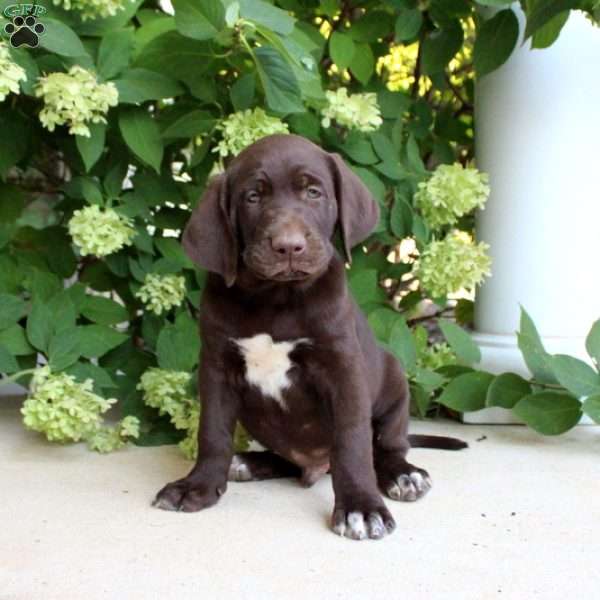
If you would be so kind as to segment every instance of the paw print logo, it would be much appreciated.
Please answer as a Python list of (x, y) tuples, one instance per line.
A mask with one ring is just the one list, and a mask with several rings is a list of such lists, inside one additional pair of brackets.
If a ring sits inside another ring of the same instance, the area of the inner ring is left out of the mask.
[(43, 34), (45, 30), (45, 26), (36, 19), (36, 17), (30, 15), (26, 17), (20, 16), (13, 17), (12, 23), (6, 24), (4, 28), (5, 33), (10, 35), (10, 41), (12, 46), (16, 48), (23, 46), (27, 46), (31, 48), (37, 47), (39, 40), (39, 36)]

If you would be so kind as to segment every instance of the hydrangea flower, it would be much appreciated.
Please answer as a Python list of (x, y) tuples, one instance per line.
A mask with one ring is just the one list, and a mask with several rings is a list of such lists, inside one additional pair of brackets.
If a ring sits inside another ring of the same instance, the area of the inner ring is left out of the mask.
[(452, 165), (440, 165), (428, 181), (419, 183), (418, 190), (414, 197), (416, 206), (420, 209), (427, 223), (434, 229), (444, 225), (454, 225), (460, 217), (470, 212), (476, 208), (483, 208), (490, 191), (488, 174), (479, 172), (476, 168), (464, 168), (459, 162)]
[(482, 282), (484, 277), (490, 275), (491, 260), (486, 252), (490, 245), (483, 242), (476, 244), (466, 232), (460, 231), (454, 231), (442, 240), (432, 242), (425, 248), (416, 266), (416, 275), (420, 281), (423, 288), (434, 298), (439, 298), (463, 289), (471, 291)]
[(369, 132), (377, 130), (383, 122), (375, 93), (365, 93), (348, 95), (347, 88), (341, 87), (334, 91), (326, 91), (326, 97), (329, 104), (321, 111), (322, 117), (322, 127), (330, 127), (332, 121), (336, 121), (339, 125), (364, 132)]
[(161, 275), (150, 273), (145, 276), (144, 283), (135, 295), (142, 300), (148, 310), (157, 315), (159, 315), (175, 306), (180, 306), (184, 300), (186, 288), (184, 277), (175, 275)]
[(288, 125), (277, 118), (269, 116), (260, 107), (237, 112), (231, 114), (217, 125), (216, 129), (221, 132), (222, 139), (212, 151), (219, 153), (220, 157), (236, 156), (249, 145), (264, 137), (274, 134), (285, 134), (289, 133)]
[(440, 342), (424, 348), (419, 354), (417, 361), (419, 366), (423, 368), (434, 370), (444, 366), (456, 364), (457, 362), (457, 357), (448, 344), (444, 342)]
[(115, 427), (103, 426), (97, 429), (91, 436), (87, 438), (87, 443), (89, 448), (100, 453), (108, 453), (117, 450), (124, 446), (129, 438), (138, 438), (140, 423), (138, 418), (133, 416), (126, 416)]
[(44, 434), (49, 441), (65, 443), (86, 440), (91, 449), (101, 452), (108, 452), (122, 447), (128, 438), (137, 438), (139, 434), (139, 420), (135, 417), (129, 415), (114, 427), (104, 426), (102, 416), (117, 400), (113, 398), (106, 399), (94, 393), (92, 380), (88, 379), (81, 383), (76, 381), (74, 377), (65, 373), (53, 374), (48, 366), (37, 368), (32, 377), (31, 390), (21, 409), (25, 426), (30, 429)]
[[(142, 376), (137, 388), (143, 391), (145, 404), (157, 409), (161, 415), (168, 415), (172, 423), (177, 429), (186, 430), (186, 436), (179, 444), (179, 448), (188, 459), (193, 460), (197, 458), (198, 450), (198, 435), (200, 416), (200, 404), (188, 394), (187, 388), (191, 375), (185, 372), (154, 368), (150, 368)], [(234, 435), (234, 446), (237, 452), (248, 448), (249, 441), (248, 435), (242, 427), (238, 425)]]
[(157, 409), (161, 415), (168, 415), (175, 428), (187, 431), (186, 438), (180, 442), (179, 447), (187, 458), (192, 459), (197, 455), (197, 439), (200, 410), (198, 402), (188, 394), (187, 387), (190, 380), (190, 374), (185, 372), (154, 368), (150, 368), (142, 376), (136, 388), (143, 391), (145, 404)]
[(117, 13), (125, 8), (125, 0), (53, 0), (53, 4), (59, 6), (66, 10), (74, 10), (79, 12), (82, 20), (85, 21), (90, 19), (103, 18), (116, 15)]
[(98, 123), (106, 123), (104, 116), (111, 106), (118, 106), (118, 91), (113, 82), (100, 84), (93, 73), (75, 64), (67, 73), (55, 72), (39, 79), (35, 89), (36, 96), (43, 98), (44, 106), (39, 116), (41, 123), (50, 131), (54, 131), (56, 125), (68, 125), (70, 134), (90, 137), (89, 122)]
[(119, 214), (111, 208), (102, 209), (97, 205), (91, 205), (75, 211), (68, 224), (69, 232), (74, 242), (80, 249), (82, 255), (94, 255), (100, 257), (106, 256), (119, 250), (126, 245), (130, 245), (135, 234), (135, 230), (130, 219)]
[(25, 71), (22, 67), (12, 61), (10, 57), (9, 48), (5, 41), (0, 40), (0, 102), (3, 102), (8, 94), (11, 93), (20, 94), (19, 82), (27, 79)]

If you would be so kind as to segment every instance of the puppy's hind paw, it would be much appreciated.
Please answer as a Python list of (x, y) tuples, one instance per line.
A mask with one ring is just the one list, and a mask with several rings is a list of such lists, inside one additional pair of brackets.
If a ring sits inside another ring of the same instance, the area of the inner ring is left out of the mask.
[(409, 473), (404, 473), (399, 475), (388, 484), (385, 490), (386, 494), (393, 500), (409, 502), (415, 501), (422, 497), (431, 489), (432, 485), (431, 479), (425, 470), (416, 470)]

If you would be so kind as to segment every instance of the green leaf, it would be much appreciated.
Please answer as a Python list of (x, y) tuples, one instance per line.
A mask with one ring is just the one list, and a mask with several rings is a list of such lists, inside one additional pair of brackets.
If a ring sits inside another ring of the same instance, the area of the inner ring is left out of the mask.
[(114, 81), (119, 93), (119, 103), (133, 104), (142, 103), (149, 100), (159, 100), (173, 97), (181, 95), (184, 90), (181, 85), (166, 75), (145, 69), (130, 69), (122, 74), (121, 78)]
[(477, 371), (460, 375), (451, 381), (446, 387), (438, 399), (438, 402), (454, 410), (462, 412), (481, 410), (486, 404), (486, 398), (488, 389), (494, 377), (492, 374), (481, 371)]
[(527, 23), (524, 38), (527, 39), (557, 15), (567, 10), (574, 9), (579, 6), (579, 0), (535, 0), (537, 1), (528, 3), (527, 18)]
[(254, 52), (258, 74), (265, 94), (268, 107), (277, 113), (284, 114), (304, 112), (305, 109), (300, 99), (301, 92), (292, 69), (275, 49), (269, 46), (258, 47)]
[(348, 156), (355, 162), (360, 164), (369, 165), (376, 163), (379, 159), (375, 153), (369, 140), (358, 134), (350, 134), (346, 140), (341, 146), (341, 148), (347, 156)]
[(77, 27), (80, 35), (101, 36), (105, 36), (108, 32), (121, 29), (129, 22), (136, 13), (143, 0), (130, 0), (122, 5), (122, 9), (116, 11), (116, 15), (103, 18), (98, 18), (79, 23)]
[(350, 275), (349, 284), (350, 289), (358, 304), (362, 305), (371, 302), (380, 302), (383, 298), (383, 292), (379, 286), (378, 271), (373, 269), (363, 269), (355, 273)]
[(536, 431), (545, 435), (558, 435), (570, 429), (578, 423), (582, 416), (581, 403), (572, 396), (561, 393), (544, 391), (528, 395), (521, 399), (513, 408), (513, 412), (529, 426)]
[(4, 177), (9, 168), (13, 166), (23, 159), (27, 154), (31, 136), (30, 130), (31, 130), (30, 122), (16, 111), (8, 111), (0, 114), (0, 128), (2, 132), (0, 136), (0, 177)]
[(595, 394), (597, 395), (590, 396), (584, 401), (583, 405), (583, 409), (584, 413), (590, 417), (596, 423), (600, 424), (600, 394)]
[(412, 231), (412, 210), (405, 198), (401, 195), (397, 193), (390, 215), (390, 225), (392, 232), (399, 240), (409, 236)]
[(498, 406), (508, 409), (512, 409), (517, 402), (525, 396), (531, 394), (532, 389), (530, 383), (518, 375), (513, 373), (503, 373), (495, 378), (490, 385), (487, 392), (486, 402), (486, 406)]
[(66, 329), (74, 328), (78, 313), (70, 293), (67, 289), (63, 289), (57, 294), (51, 298), (47, 305), (49, 310), (52, 315), (53, 328), (53, 332), (57, 332)]
[(532, 48), (537, 49), (543, 49), (552, 45), (558, 38), (562, 29), (566, 23), (569, 17), (569, 11), (566, 11), (555, 16), (533, 34), (532, 39)]
[(545, 351), (539, 335), (535, 326), (529, 314), (521, 306), (520, 329), (517, 335), (518, 339), (518, 345), (523, 355), (526, 365), (536, 380), (543, 383), (558, 383), (549, 363), (551, 356)]
[(118, 30), (107, 33), (102, 39), (98, 52), (97, 64), (99, 74), (105, 79), (109, 79), (114, 77), (123, 71), (129, 64), (134, 45), (134, 35), (132, 30)]
[(390, 308), (384, 307), (379, 307), (368, 314), (368, 322), (376, 338), (382, 342), (388, 342), (390, 337), (393, 326), (397, 319), (401, 318), (400, 314)]
[(247, 73), (237, 79), (230, 89), (230, 98), (235, 111), (239, 111), (246, 110), (252, 107), (254, 103), (256, 83), (255, 73)]
[(558, 354), (551, 357), (550, 361), (550, 365), (557, 380), (570, 392), (578, 397), (593, 395), (600, 393), (600, 375), (586, 363), (576, 358), (566, 355)]
[(15, 356), (25, 356), (33, 353), (34, 349), (27, 340), (24, 328), (17, 324), (0, 331), (0, 342), (9, 352)]
[(0, 344), (0, 373), (10, 374), (19, 371), (19, 366), (15, 358), (7, 349), (7, 348)]
[(415, 372), (414, 379), (416, 383), (420, 384), (427, 392), (431, 393), (446, 383), (448, 379), (438, 372), (427, 369), (416, 367)]
[(515, 14), (510, 8), (499, 12), (492, 18), (484, 22), (476, 38), (474, 49), (474, 64), (478, 77), (482, 77), (488, 73), (496, 69), (506, 62), (512, 53), (517, 43), (519, 34), (519, 24)]
[(177, 327), (170, 325), (166, 325), (161, 331), (158, 337), (157, 344), (157, 355), (159, 366), (164, 369), (170, 369), (184, 371), (192, 371), (197, 364), (200, 347), (200, 340), (196, 327)]
[(163, 155), (163, 146), (160, 137), (160, 133), (157, 124), (147, 111), (143, 109), (133, 109), (121, 113), (119, 117), (119, 124), (121, 132), (126, 143), (133, 153), (144, 162), (152, 166), (157, 173), (159, 173)]
[(86, 358), (98, 358), (102, 356), (112, 349), (118, 346), (127, 340), (128, 336), (104, 325), (85, 325), (78, 327), (80, 343), (80, 354)]
[(216, 122), (214, 117), (206, 111), (200, 110), (194, 110), (185, 114), (172, 123), (162, 131), (162, 138), (192, 138), (198, 135), (209, 132)]
[(421, 11), (416, 8), (401, 10), (398, 16), (395, 26), (395, 41), (402, 42), (410, 40), (416, 37), (420, 30), (423, 20)]
[(294, 29), (295, 19), (285, 11), (278, 8), (269, 3), (262, 0), (238, 0), (240, 7), (240, 16), (247, 19), (264, 26), (273, 31), (285, 36), (290, 35)]
[(477, 0), (477, 4), (485, 6), (498, 7), (500, 7), (512, 4), (514, 0)]
[(422, 385), (416, 384), (410, 384), (410, 393), (411, 405), (413, 409), (416, 409), (417, 413), (420, 417), (425, 417), (431, 404), (431, 394), (426, 391)]
[(40, 39), (40, 45), (50, 51), (63, 56), (74, 57), (79, 57), (88, 55), (81, 41), (75, 32), (63, 22), (53, 19), (44, 18), (43, 22), (46, 30)]
[(359, 167), (351, 166), (352, 170), (363, 182), (380, 205), (383, 206), (385, 199), (386, 188), (384, 182), (371, 171), (365, 168)]
[(414, 371), (416, 364), (416, 347), (413, 337), (404, 317), (400, 316), (396, 319), (390, 334), (389, 345), (392, 352), (401, 363), (406, 372), (410, 373)]
[(54, 335), (50, 342), (48, 351), (49, 363), (51, 368), (54, 372), (62, 370), (76, 362), (80, 355), (79, 330), (73, 327), (63, 329)]
[(26, 306), (24, 301), (20, 297), (8, 294), (0, 293), (0, 330), (5, 329), (17, 323), (22, 316), (26, 313)]
[(94, 388), (98, 393), (106, 389), (112, 390), (118, 387), (106, 370), (94, 364), (87, 362), (78, 362), (65, 369), (66, 373), (75, 377), (78, 382), (82, 383), (89, 379), (93, 380)]
[(481, 361), (481, 353), (479, 347), (475, 343), (468, 332), (458, 325), (448, 320), (440, 319), (438, 323), (449, 345), (456, 355), (460, 363), (467, 365), (472, 365)]
[(375, 58), (371, 46), (366, 43), (356, 44), (356, 49), (349, 67), (352, 73), (360, 83), (366, 85), (369, 81), (375, 70)]
[(586, 349), (589, 355), (595, 362), (597, 368), (600, 368), (600, 318), (593, 325), (586, 339)]
[(446, 67), (462, 46), (464, 34), (462, 28), (458, 22), (452, 22), (447, 28), (433, 31), (424, 39), (422, 47), (422, 66), (424, 74), (429, 75), (434, 75), (444, 71)]
[(42, 300), (34, 300), (31, 311), (28, 318), (26, 329), (29, 342), (37, 349), (46, 352), (47, 350), (54, 327), (54, 320), (55, 316), (51, 313), (47, 303)]
[(128, 312), (125, 307), (111, 299), (98, 296), (87, 295), (84, 300), (81, 307), (81, 314), (93, 322), (103, 325), (111, 325), (121, 323), (126, 321), (130, 318)]
[(353, 40), (349, 35), (335, 31), (330, 35), (329, 44), (330, 55), (335, 64), (341, 69), (345, 69), (349, 67), (354, 56), (355, 50), (355, 44)]
[(213, 39), (225, 27), (225, 10), (221, 0), (203, 0), (200, 2), (197, 0), (173, 0), (173, 6), (175, 10), (175, 20), (178, 31), (185, 36), (198, 40), (206, 40)]
[(79, 136), (75, 136), (76, 144), (85, 166), (86, 172), (89, 172), (99, 159), (103, 151), (105, 146), (106, 124), (102, 123), (91, 123), (88, 125), (90, 132), (90, 137)]
[(382, 132), (375, 132), (370, 134), (370, 139), (373, 147), (376, 153), (382, 161), (392, 161), (397, 160), (399, 156), (391, 140)]
[(156, 237), (154, 240), (155, 245), (163, 256), (175, 263), (182, 268), (188, 268), (192, 269), (196, 267), (194, 264), (187, 256), (183, 250), (181, 243), (177, 240), (172, 238), (166, 238)]

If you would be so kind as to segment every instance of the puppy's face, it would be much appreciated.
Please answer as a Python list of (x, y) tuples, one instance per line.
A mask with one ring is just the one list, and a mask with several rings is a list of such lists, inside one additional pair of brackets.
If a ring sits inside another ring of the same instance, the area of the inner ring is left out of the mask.
[(243, 153), (228, 170), (230, 185), (230, 201), (236, 217), (242, 260), (246, 267), (259, 278), (276, 281), (304, 280), (325, 271), (334, 251), (331, 241), (338, 215), (334, 182), (326, 154), (308, 143), (292, 144), (284, 137), (276, 137), (264, 143), (255, 144), (250, 152)]
[(378, 222), (379, 210), (369, 191), (338, 155), (328, 153), (304, 138), (294, 135), (273, 135), (262, 139), (248, 147), (228, 165), (226, 172), (212, 181), (186, 227), (183, 237), (183, 245), (188, 255), (201, 266), (222, 276), (229, 287), (235, 283), (239, 270), (244, 268), (257, 278), (277, 282), (303, 281), (312, 278), (326, 270), (334, 252), (331, 240), (337, 224), (340, 231), (345, 257), (350, 262), (352, 247), (366, 238)]

